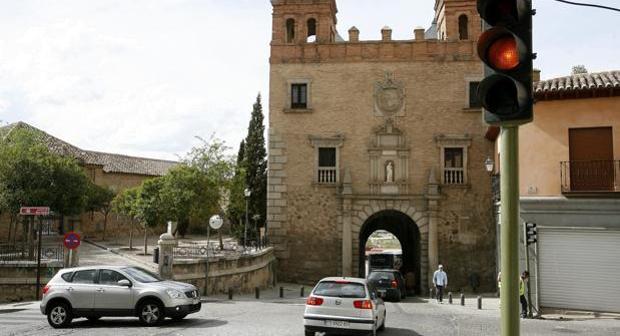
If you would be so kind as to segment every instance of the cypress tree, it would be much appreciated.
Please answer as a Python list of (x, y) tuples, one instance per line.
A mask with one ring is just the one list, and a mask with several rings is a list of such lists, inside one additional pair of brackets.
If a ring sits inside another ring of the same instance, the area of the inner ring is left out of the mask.
[(253, 232), (255, 220), (258, 227), (264, 226), (266, 219), (267, 185), (267, 176), (266, 172), (267, 166), (267, 157), (264, 134), (265, 127), (263, 123), (264, 119), (261, 101), (261, 95), (259, 94), (253, 107), (244, 148), (244, 163), (246, 176), (246, 187), (251, 190), (251, 195), (249, 201), (249, 214), (250, 224), (248, 228), (248, 232)]

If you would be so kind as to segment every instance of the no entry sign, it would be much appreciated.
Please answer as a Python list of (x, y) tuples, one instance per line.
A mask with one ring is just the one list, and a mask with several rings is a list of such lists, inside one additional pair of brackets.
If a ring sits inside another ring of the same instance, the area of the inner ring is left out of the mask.
[(72, 250), (76, 249), (80, 244), (81, 243), (80, 239), (80, 235), (74, 232), (69, 232), (65, 234), (63, 244), (64, 242), (64, 245), (67, 249)]
[(29, 216), (44, 216), (49, 215), (50, 211), (50, 207), (21, 207), (20, 210), (20, 215)]

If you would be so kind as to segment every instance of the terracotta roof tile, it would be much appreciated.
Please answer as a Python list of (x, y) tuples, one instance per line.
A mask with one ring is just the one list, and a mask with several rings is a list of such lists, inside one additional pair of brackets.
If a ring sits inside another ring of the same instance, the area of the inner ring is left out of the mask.
[(568, 98), (581, 98), (605, 96), (611, 96), (620, 95), (620, 70), (596, 73), (580, 74), (546, 80), (534, 83), (534, 91), (535, 95), (538, 100), (546, 100)]
[(178, 164), (179, 162), (129, 156), (125, 155), (83, 150), (26, 123), (18, 122), (4, 127), (0, 127), (0, 137), (5, 137), (9, 135), (12, 130), (19, 128), (32, 130), (51, 151), (59, 155), (72, 157), (79, 161), (81, 164), (101, 166), (104, 172), (111, 173), (121, 173), (151, 176), (162, 176), (166, 174), (168, 170)]

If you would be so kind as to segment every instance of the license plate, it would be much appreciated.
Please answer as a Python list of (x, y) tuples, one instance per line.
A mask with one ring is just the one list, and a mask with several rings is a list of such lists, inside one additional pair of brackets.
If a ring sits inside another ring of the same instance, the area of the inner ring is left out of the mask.
[(339, 321), (327, 320), (326, 319), (325, 324), (327, 327), (342, 328), (348, 328), (349, 326), (349, 322), (345, 321)]

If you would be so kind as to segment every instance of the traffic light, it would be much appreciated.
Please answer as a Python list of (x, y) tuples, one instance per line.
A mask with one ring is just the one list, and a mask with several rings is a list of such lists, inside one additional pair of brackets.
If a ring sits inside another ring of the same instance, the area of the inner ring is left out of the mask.
[(526, 222), (528, 223), (525, 223), (526, 228), (525, 226), (526, 241), (527, 245), (529, 245), (537, 242), (537, 232), (536, 223), (532, 223)]
[(487, 67), (485, 72), (486, 76), (479, 86), (478, 91), (479, 98), (485, 110), (484, 118), (487, 123), (493, 125), (518, 125), (532, 121), (533, 111), (533, 87), (532, 82), (533, 60), (535, 56), (532, 51), (532, 16), (536, 13), (532, 9), (532, 0), (478, 0), (477, 6), (479, 14), (486, 23), (488, 29), (483, 32), (478, 41), (477, 51), (480, 58)]

